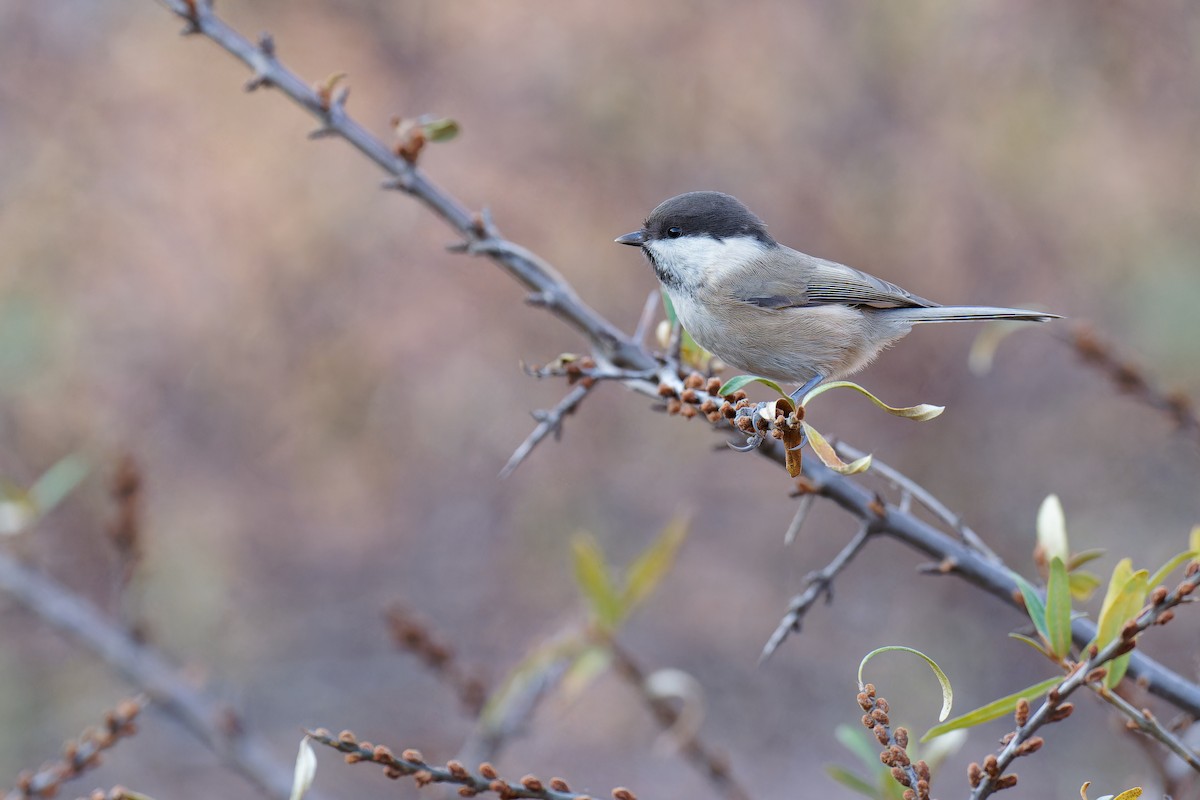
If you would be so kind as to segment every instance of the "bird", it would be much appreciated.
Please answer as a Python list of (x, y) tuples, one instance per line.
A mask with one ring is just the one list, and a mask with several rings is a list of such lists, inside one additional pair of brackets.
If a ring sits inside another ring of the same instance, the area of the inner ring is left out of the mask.
[(614, 239), (617, 243), (640, 247), (674, 308), (679, 322), (698, 344), (738, 370), (780, 382), (800, 385), (791, 397), (796, 400), (823, 381), (842, 379), (866, 367), (880, 352), (909, 333), (914, 324), (960, 321), (1003, 320), (1044, 322), (1060, 315), (1019, 308), (942, 305), (914, 294), (890, 282), (842, 264), (802, 253), (776, 241), (767, 231), (767, 225), (736, 197), (716, 191), (695, 191), (674, 196), (655, 207), (640, 229)]

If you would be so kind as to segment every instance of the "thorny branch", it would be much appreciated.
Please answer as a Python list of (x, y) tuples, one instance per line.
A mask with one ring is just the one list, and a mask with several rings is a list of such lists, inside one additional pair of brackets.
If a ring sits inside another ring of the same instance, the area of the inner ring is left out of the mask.
[[(1003, 774), (1012, 761), (1039, 748), (1041, 740), (1033, 735), (1046, 724), (1059, 721), (1070, 714), (1073, 706), (1065, 701), (1075, 690), (1090, 684), (1102, 695), (1109, 691), (1101, 684), (1107, 673), (1106, 664), (1134, 649), (1139, 635), (1151, 626), (1169, 622), (1174, 616), (1174, 608), (1188, 600), (1200, 584), (1200, 564), (1192, 563), (1185, 579), (1169, 593), (1165, 587), (1157, 587), (1151, 594), (1150, 602), (1135, 619), (1127, 623), (1117, 638), (1099, 650), (1093, 645), (1087, 648), (1088, 657), (1076, 665), (1062, 683), (1050, 691), (1040, 707), (1028, 717), (1019, 707), (1016, 729), (1005, 737), (1003, 750), (997, 755), (988, 757), (983, 766), (972, 764), (968, 774), (973, 788), (971, 800), (982, 800), (998, 789), (1014, 783), (1016, 776)], [(1190, 763), (1197, 763), (1194, 754)]]
[(765, 645), (760, 658), (760, 663), (770, 657), (789, 634), (793, 632), (799, 632), (803, 618), (810, 608), (821, 596), (825, 596), (827, 603), (832, 601), (832, 584), (834, 579), (864, 547), (875, 530), (871, 523), (865, 521), (856, 535), (825, 568), (811, 573), (804, 579), (808, 587), (802, 592), (791, 599), (787, 612)]

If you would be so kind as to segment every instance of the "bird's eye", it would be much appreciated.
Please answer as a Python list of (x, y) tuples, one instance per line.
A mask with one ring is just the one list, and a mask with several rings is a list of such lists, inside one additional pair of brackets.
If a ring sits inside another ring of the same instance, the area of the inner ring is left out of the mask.
[(680, 237), (683, 233), (682, 227), (675, 226), (668, 229), (667, 236), (672, 239)]

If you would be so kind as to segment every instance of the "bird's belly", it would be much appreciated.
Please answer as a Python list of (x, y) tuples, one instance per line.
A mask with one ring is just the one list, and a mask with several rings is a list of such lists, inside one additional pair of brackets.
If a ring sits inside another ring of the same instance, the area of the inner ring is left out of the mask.
[(784, 382), (801, 384), (818, 375), (831, 379), (848, 375), (864, 367), (881, 349), (904, 334), (898, 329), (893, 336), (881, 336), (873, 314), (849, 306), (831, 305), (786, 309), (764, 309), (735, 300), (704, 304), (672, 293), (672, 301), (682, 325), (699, 344), (738, 370)]

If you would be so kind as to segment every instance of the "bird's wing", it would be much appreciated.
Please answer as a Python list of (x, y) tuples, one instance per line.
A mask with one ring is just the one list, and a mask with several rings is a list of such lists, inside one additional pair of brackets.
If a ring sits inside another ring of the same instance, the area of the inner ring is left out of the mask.
[(739, 278), (737, 298), (765, 308), (779, 309), (828, 304), (863, 305), (879, 308), (934, 307), (938, 304), (915, 295), (891, 283), (838, 263), (817, 258), (780, 246), (790, 258), (757, 259)]

